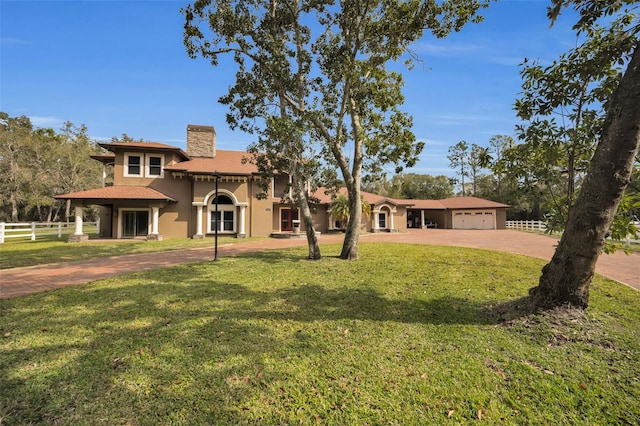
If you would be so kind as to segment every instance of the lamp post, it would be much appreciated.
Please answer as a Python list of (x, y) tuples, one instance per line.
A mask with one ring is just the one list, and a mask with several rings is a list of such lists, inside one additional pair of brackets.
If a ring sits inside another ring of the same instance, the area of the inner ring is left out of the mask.
[(218, 261), (218, 240), (219, 218), (219, 206), (218, 189), (218, 185), (220, 177), (220, 173), (215, 172), (211, 174), (215, 179), (215, 218), (214, 225), (215, 223), (214, 238), (214, 261)]

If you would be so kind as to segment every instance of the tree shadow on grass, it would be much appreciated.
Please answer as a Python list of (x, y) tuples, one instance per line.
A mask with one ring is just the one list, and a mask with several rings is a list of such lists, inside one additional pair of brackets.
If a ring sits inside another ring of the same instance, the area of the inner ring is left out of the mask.
[[(247, 420), (239, 406), (269, 384), (261, 378), (265, 360), (287, 354), (304, 358), (332, 349), (323, 338), (306, 329), (324, 329), (322, 323), (347, 320), (430, 325), (491, 325), (515, 318), (525, 299), (501, 303), (480, 302), (456, 295), (423, 296), (386, 294), (365, 286), (356, 289), (340, 285), (298, 284), (264, 289), (222, 280), (190, 264), (179, 267), (129, 276), (126, 284), (118, 284), (118, 279), (26, 297), (5, 311), (0, 327), (7, 336), (0, 368), (8, 373), (31, 368), (33, 373), (10, 374), (0, 380), (0, 399), (7, 403), (0, 413), (10, 423), (54, 423), (59, 420), (87, 422), (86, 408), (98, 401), (102, 411), (116, 413), (124, 417), (108, 418), (113, 423), (124, 423), (134, 414), (143, 419), (163, 418), (183, 409), (181, 402), (188, 390), (179, 384), (191, 381), (201, 394), (188, 396), (190, 403), (196, 404), (197, 410), (183, 412), (183, 418), (196, 423), (208, 417), (238, 423)], [(265, 262), (295, 263), (306, 259), (269, 251), (252, 254), (252, 258)], [(10, 344), (12, 337), (27, 338), (40, 342), (34, 345)], [(55, 365), (46, 374), (38, 375), (38, 365)], [(269, 379), (287, 382), (285, 371)], [(39, 307), (57, 315), (43, 316)]]

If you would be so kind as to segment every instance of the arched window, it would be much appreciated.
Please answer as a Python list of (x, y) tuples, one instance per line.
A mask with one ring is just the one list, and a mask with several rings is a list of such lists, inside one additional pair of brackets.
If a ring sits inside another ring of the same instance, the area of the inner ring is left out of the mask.
[[(232, 200), (228, 195), (220, 194), (213, 198), (209, 206), (209, 221), (208, 232), (214, 233), (217, 224), (218, 232), (229, 233), (235, 232), (236, 228), (235, 222), (236, 208)], [(218, 204), (218, 216), (216, 221), (216, 199)]]

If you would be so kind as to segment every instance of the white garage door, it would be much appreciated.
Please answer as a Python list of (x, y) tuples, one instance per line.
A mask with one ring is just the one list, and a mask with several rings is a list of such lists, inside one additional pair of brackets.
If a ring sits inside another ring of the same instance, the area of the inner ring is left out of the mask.
[(452, 212), (453, 216), (453, 229), (496, 229), (496, 214), (495, 210), (460, 210)]

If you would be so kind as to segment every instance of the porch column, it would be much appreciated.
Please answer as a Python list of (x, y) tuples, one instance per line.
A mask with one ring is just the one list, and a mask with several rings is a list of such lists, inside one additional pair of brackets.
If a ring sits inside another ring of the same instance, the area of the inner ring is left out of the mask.
[(329, 221), (328, 226), (328, 231), (330, 231), (334, 230), (334, 219), (332, 215), (329, 215), (328, 218)]
[(374, 221), (374, 232), (379, 232), (379, 214), (382, 212), (378, 211), (376, 213), (375, 211), (373, 215)]
[(246, 237), (245, 228), (245, 216), (246, 206), (242, 205), (241, 204), (240, 209), (239, 227), (238, 236), (239, 238), (243, 238)]
[(195, 239), (199, 239), (204, 238), (204, 235), (202, 231), (203, 211), (203, 204), (201, 203), (196, 205), (197, 209), (196, 222), (196, 234), (191, 238)]
[(83, 206), (75, 206), (75, 230), (74, 234), (70, 235), (68, 241), (71, 242), (80, 242), (88, 240), (88, 235), (83, 234)]
[(424, 210), (419, 211), (421, 212), (421, 224), (420, 228), (425, 228), (425, 221)]
[(151, 206), (152, 210), (152, 222), (151, 224), (152, 228), (152, 232), (147, 235), (147, 241), (160, 241), (164, 238), (159, 233), (159, 212), (160, 206)]
[(74, 235), (82, 235), (83, 233), (83, 207), (79, 206), (75, 206), (75, 230)]
[(390, 209), (389, 211), (390, 219), (390, 232), (394, 232), (395, 231), (394, 220), (394, 213), (396, 212)]
[(158, 234), (158, 230), (159, 224), (158, 225), (159, 217), (159, 207), (153, 206), (152, 209), (152, 233), (154, 234)]

